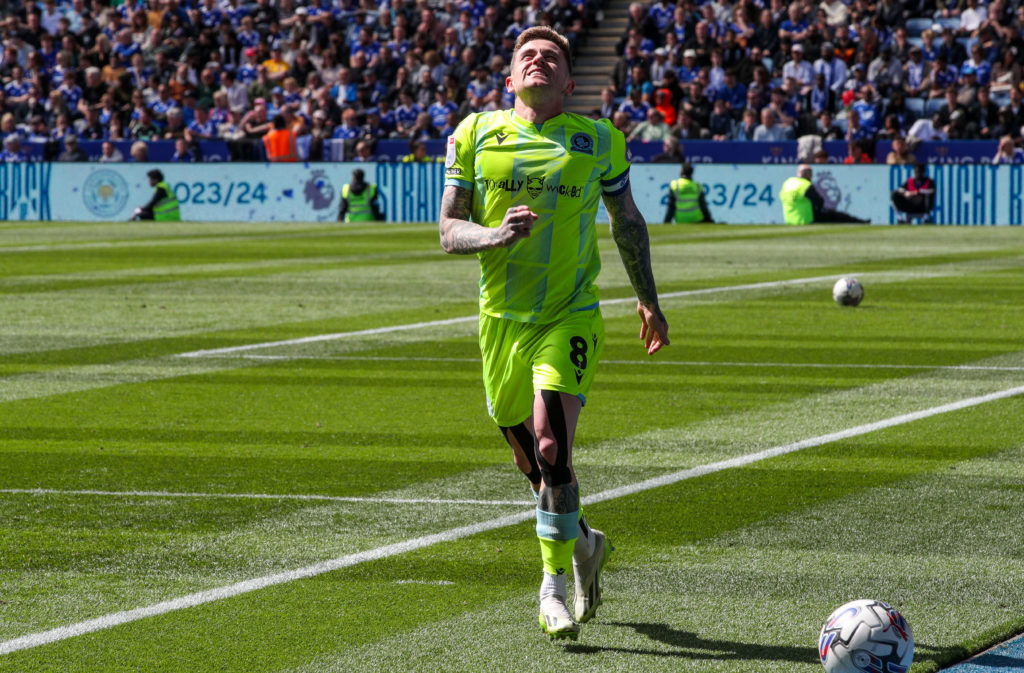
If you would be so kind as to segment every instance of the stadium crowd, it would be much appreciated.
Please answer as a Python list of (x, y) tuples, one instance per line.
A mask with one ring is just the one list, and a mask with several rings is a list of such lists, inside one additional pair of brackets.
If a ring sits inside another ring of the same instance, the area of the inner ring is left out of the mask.
[[(275, 0), (11, 0), (0, 11), (3, 51), (0, 67), (0, 161), (25, 160), (27, 143), (45, 143), (51, 159), (84, 160), (78, 140), (105, 141), (101, 161), (145, 159), (149, 140), (175, 141), (174, 161), (196, 161), (200, 141), (220, 138), (241, 147), (261, 141), (277, 125), (310, 143), (309, 158), (327, 158), (323, 141), (340, 138), (356, 159), (373, 159), (376, 140), (444, 138), (467, 113), (512, 106), (504, 81), (516, 36), (529, 25), (551, 25), (579, 45), (601, 14), (599, 0)], [(669, 158), (679, 139), (773, 141), (811, 136), (850, 142), (849, 161), (870, 161), (876, 139), (895, 140), (891, 161), (914, 161), (907, 145), (934, 139), (999, 139), (998, 161), (1021, 162), (1023, 116), (1020, 54), (1024, 48), (1024, 1), (768, 0), (661, 1), (630, 4), (628, 28), (617, 46), (617, 62), (596, 115), (608, 117), (632, 140), (665, 143)], [(128, 158), (111, 141), (134, 141)]]

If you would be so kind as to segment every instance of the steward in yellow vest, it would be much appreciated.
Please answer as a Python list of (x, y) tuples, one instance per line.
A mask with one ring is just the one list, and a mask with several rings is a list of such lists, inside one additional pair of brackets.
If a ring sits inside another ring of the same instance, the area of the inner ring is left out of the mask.
[(812, 170), (809, 164), (800, 164), (797, 176), (789, 178), (783, 183), (779, 196), (783, 209), (784, 222), (788, 225), (803, 225), (811, 223), (868, 223), (869, 220), (858, 218), (844, 212), (826, 208), (824, 200), (811, 182)]
[(708, 208), (703, 186), (699, 183), (692, 180), (693, 166), (688, 163), (684, 163), (681, 170), (681, 177), (669, 183), (668, 209), (663, 222), (668, 223), (698, 223), (702, 222), (715, 223)]
[(147, 174), (150, 184), (155, 190), (152, 199), (146, 205), (136, 208), (131, 219), (136, 220), (181, 221), (179, 204), (174, 192), (170, 185), (164, 181), (164, 177), (160, 169), (151, 169)]
[(365, 182), (365, 175), (363, 169), (354, 169), (352, 175), (352, 181), (342, 187), (338, 219), (347, 222), (383, 221), (385, 217), (378, 204), (378, 193), (376, 185)]

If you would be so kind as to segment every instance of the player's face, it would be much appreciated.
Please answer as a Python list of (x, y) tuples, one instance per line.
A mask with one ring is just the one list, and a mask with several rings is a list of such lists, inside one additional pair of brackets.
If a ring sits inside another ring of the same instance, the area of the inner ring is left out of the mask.
[(569, 75), (569, 66), (561, 49), (552, 41), (540, 39), (535, 39), (524, 44), (516, 53), (506, 85), (513, 92), (519, 94), (527, 89), (541, 88), (567, 95), (572, 91), (574, 84)]

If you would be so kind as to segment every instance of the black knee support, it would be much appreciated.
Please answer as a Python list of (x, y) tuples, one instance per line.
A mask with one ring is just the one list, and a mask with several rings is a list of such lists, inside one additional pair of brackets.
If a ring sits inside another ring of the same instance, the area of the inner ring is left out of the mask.
[(569, 449), (566, 423), (560, 395), (557, 391), (541, 390), (541, 395), (546, 411), (550, 427), (557, 445), (557, 451), (555, 463), (550, 465), (541, 454), (538, 447), (536, 459), (546, 487), (558, 487), (572, 483), (572, 474), (568, 464)]
[(513, 437), (530, 464), (530, 470), (526, 475), (529, 481), (535, 486), (540, 484), (542, 477), (540, 468), (537, 461), (537, 456), (536, 439), (523, 423), (513, 426), (500, 428), (504, 437), (509, 445), (516, 449), (512, 442)]

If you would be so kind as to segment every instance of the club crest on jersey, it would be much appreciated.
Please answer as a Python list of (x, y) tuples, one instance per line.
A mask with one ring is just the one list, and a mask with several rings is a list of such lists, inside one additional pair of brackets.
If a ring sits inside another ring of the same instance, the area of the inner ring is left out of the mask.
[(594, 139), (589, 135), (582, 132), (577, 132), (570, 137), (570, 151), (593, 155), (594, 151)]
[(530, 197), (535, 199), (541, 194), (544, 186), (544, 177), (542, 176), (537, 177), (531, 176), (527, 176), (527, 181), (526, 188)]
[(449, 169), (455, 164), (457, 151), (456, 141), (454, 136), (448, 136), (447, 149), (445, 160), (445, 167)]

